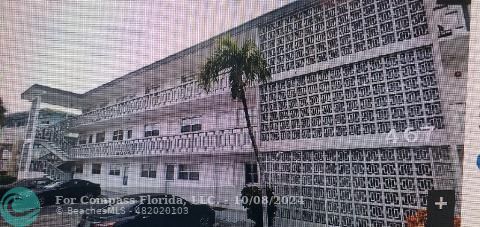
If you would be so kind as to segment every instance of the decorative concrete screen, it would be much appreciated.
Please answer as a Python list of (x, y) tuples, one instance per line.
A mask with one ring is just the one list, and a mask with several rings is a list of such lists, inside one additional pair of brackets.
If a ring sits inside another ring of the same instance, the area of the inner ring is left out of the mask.
[(367, 50), (418, 37), (428, 34), (428, 29), (423, 0), (410, 1), (404, 0), (356, 0), (352, 1), (338, 0), (336, 1), (322, 1), (323, 3), (284, 17), (260, 28), (260, 48), (270, 67), (271, 73), (277, 73), (337, 58), (341, 56), (347, 56)]
[(432, 56), (432, 46), (421, 47), (374, 58), (308, 74), (269, 83), (260, 87), (261, 127), (261, 141), (299, 139), (367, 134), (388, 133), (392, 128), (401, 133), (408, 127), (417, 130), (426, 126), (433, 126), (438, 129), (444, 129), (444, 124), (441, 109), (440, 99)]
[[(273, 20), (259, 28), (259, 45), (276, 80), (260, 86), (260, 141), (271, 145), (278, 141), (306, 139), (322, 141), (329, 137), (345, 137), (377, 134), (421, 130), (425, 127), (436, 129), (445, 129), (446, 121), (442, 108), (439, 87), (440, 66), (434, 63), (434, 43), (428, 29), (426, 13), (423, 0), (374, 0), (350, 1), (318, 1), (310, 7)], [(456, 189), (455, 174), (455, 148), (445, 144), (418, 144), (405, 147), (384, 147), (368, 148), (351, 146), (340, 150), (295, 150), (279, 152), (272, 148), (263, 154), (266, 182), (274, 187), (276, 195), (303, 197), (303, 204), (279, 204), (278, 216), (283, 219), (304, 221), (315, 226), (319, 223), (329, 226), (405, 226), (406, 217), (414, 214), (418, 209), (426, 207), (428, 191), (434, 189)], [(419, 45), (402, 47), (406, 40), (422, 40)], [(326, 70), (321, 64), (337, 63)]]
[(435, 189), (447, 189), (451, 190), (455, 188), (454, 173), (454, 164), (448, 146), (407, 147), (336, 150), (313, 150), (282, 152), (272, 152), (263, 155), (264, 164), (266, 168), (265, 181), (274, 187), (276, 195), (282, 196), (303, 197), (303, 204), (296, 203), (291, 205), (280, 203), (278, 213), (281, 218), (324, 224), (331, 226), (355, 226), (360, 227), (379, 226), (403, 226), (405, 217), (413, 214), (421, 207), (426, 207), (428, 190)]

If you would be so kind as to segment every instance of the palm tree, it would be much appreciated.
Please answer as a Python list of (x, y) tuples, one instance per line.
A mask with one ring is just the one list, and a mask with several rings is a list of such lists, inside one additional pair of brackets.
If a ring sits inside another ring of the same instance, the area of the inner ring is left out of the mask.
[(4, 106), (3, 107), (3, 102), (1, 98), (0, 99), (0, 128), (2, 128), (5, 124), (6, 123), (5, 120), (5, 114), (6, 110)]
[(250, 40), (245, 41), (243, 46), (239, 46), (229, 35), (220, 39), (214, 52), (202, 67), (199, 79), (199, 85), (208, 92), (213, 84), (215, 84), (223, 74), (228, 75), (228, 80), (232, 98), (234, 100), (240, 100), (243, 106), (243, 110), (251, 142), (259, 171), (259, 182), (262, 189), (262, 167), (258, 149), (249, 114), (246, 96), (246, 89), (249, 84), (260, 83), (265, 83), (272, 77), (268, 69), (266, 60), (262, 56), (260, 51), (256, 46), (254, 42)]

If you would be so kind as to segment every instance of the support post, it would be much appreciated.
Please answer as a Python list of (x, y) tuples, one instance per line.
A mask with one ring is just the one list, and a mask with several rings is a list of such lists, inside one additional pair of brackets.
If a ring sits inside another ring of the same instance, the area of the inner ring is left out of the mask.
[(33, 99), (31, 108), (29, 114), (28, 120), (25, 132), (24, 141), (22, 147), (19, 163), (18, 179), (22, 179), (29, 178), (30, 166), (32, 159), (32, 154), (35, 138), (36, 130), (38, 123), (38, 118), (40, 110), (41, 97), (39, 95)]

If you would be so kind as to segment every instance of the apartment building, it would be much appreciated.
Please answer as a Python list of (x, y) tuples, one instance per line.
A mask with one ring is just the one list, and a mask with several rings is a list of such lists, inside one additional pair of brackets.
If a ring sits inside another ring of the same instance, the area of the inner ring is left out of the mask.
[[(3, 174), (17, 177), (17, 165), (18, 159), (23, 143), (25, 135), (25, 131), (29, 116), (29, 111), (24, 112), (20, 112), (8, 114), (6, 116), (5, 126), (0, 129), (0, 174)], [(54, 124), (66, 118), (68, 114), (64, 112), (50, 109), (42, 109), (39, 111), (38, 124), (44, 127)]]
[[(303, 197), (304, 204), (279, 204), (278, 217), (291, 224), (341, 226), (404, 226), (406, 217), (426, 207), (428, 190), (452, 189), (460, 193), (462, 147), (469, 30), (469, 5), (440, 5), (428, 0), (336, 0), (332, 1), (298, 1), (259, 17), (226, 32), (241, 42), (246, 39), (255, 39), (269, 65), (273, 79), (266, 84), (252, 85), (246, 93), (261, 154), (266, 182), (274, 188), (277, 195)], [(36, 84), (22, 94), (22, 99), (31, 100), (33, 114), (41, 102), (83, 110), (81, 114), (49, 127), (38, 126), (38, 120), (33, 117), (29, 120), (32, 144), (23, 148), (23, 160), (28, 164), (39, 147), (57, 157), (56, 164), (46, 164), (49, 173), (59, 175), (62, 171), (58, 166), (65, 162), (71, 163), (75, 177), (101, 184), (103, 189), (123, 193), (138, 193), (148, 191), (173, 193), (189, 199), (211, 196), (217, 205), (241, 210), (234, 200), (244, 186), (258, 183), (258, 174), (240, 104), (231, 100), (226, 77), (220, 79), (209, 94), (198, 88), (196, 79), (201, 65), (211, 53), (216, 36), (208, 40), (82, 94), (77, 94)], [(26, 173), (32, 170), (25, 164), (19, 169)]]

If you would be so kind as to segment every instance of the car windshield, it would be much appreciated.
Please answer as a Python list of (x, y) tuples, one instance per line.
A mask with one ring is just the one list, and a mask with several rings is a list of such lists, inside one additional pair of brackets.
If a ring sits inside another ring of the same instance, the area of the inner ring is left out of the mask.
[(44, 186), (44, 188), (49, 189), (49, 188), (53, 188), (58, 186), (63, 182), (55, 182)]

